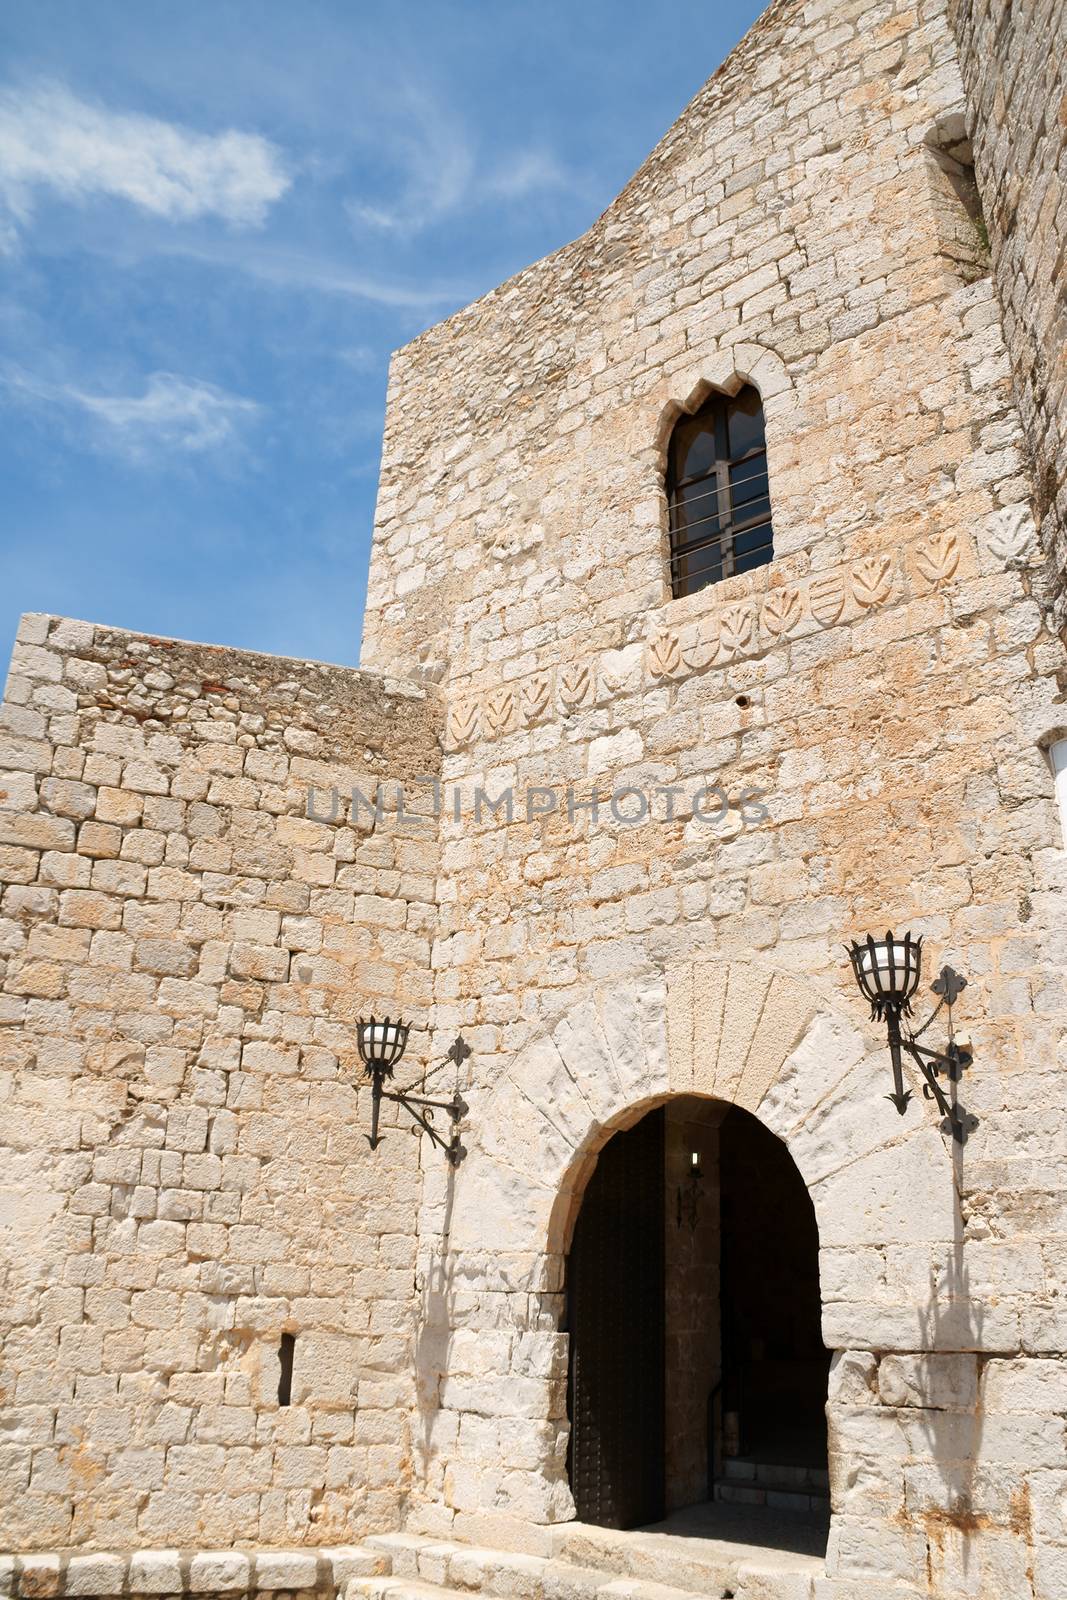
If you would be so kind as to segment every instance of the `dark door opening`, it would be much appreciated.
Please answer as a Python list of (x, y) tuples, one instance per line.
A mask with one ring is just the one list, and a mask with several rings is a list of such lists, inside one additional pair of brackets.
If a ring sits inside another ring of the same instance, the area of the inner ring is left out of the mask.
[(571, 1424), (568, 1463), (570, 1482), (580, 1520), (625, 1529), (660, 1519), (664, 1510), (664, 1111), (648, 1113), (635, 1127), (614, 1136), (602, 1152), (587, 1187), (573, 1236), (568, 1265), (568, 1322), (570, 1330), (569, 1409)]
[[(581, 1202), (567, 1261), (567, 1326), (570, 1335), (568, 1471), (580, 1521), (628, 1529), (675, 1518), (691, 1507), (712, 1521), (681, 1530), (731, 1537), (723, 1519), (760, 1515), (758, 1507), (804, 1519), (817, 1544), (829, 1515), (825, 1407), (829, 1355), (821, 1341), (817, 1227), (810, 1197), (786, 1147), (748, 1112), (699, 1097), (679, 1097), (612, 1138), (601, 1151)], [(743, 1535), (759, 1543), (758, 1528)]]
[(775, 1488), (815, 1489), (827, 1465), (826, 1399), (830, 1354), (822, 1344), (817, 1225), (810, 1196), (784, 1145), (753, 1116), (731, 1107), (720, 1125), (720, 1259), (722, 1360), (721, 1419), (720, 1460), (712, 1463), (716, 1481), (744, 1481), (730, 1465), (732, 1460), (751, 1462), (753, 1483), (782, 1469)]

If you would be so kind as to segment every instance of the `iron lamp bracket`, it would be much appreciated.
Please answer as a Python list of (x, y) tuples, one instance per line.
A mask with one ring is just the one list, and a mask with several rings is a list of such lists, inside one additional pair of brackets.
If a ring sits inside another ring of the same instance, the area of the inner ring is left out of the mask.
[[(409, 1091), (385, 1090), (383, 1080), (391, 1074), (391, 1069), (370, 1061), (365, 1068), (372, 1085), (372, 1107), (371, 1132), (366, 1136), (371, 1149), (375, 1151), (383, 1137), (379, 1132), (380, 1107), (383, 1100), (401, 1105), (415, 1123), (428, 1135), (432, 1143), (443, 1151), (446, 1159), (453, 1168), (457, 1168), (468, 1152), (460, 1140), (459, 1123), (469, 1114), (469, 1107), (457, 1088), (449, 1100), (429, 1098)], [(460, 1035), (446, 1054), (445, 1060), (453, 1062), (457, 1069), (473, 1052)], [(451, 1134), (446, 1140), (435, 1126), (435, 1112), (443, 1112), (451, 1121)], [(428, 1072), (414, 1088), (421, 1088), (430, 1074)]]
[[(961, 1146), (977, 1126), (977, 1118), (960, 1110), (957, 1087), (964, 1071), (973, 1063), (971, 1051), (956, 1043), (953, 1031), (952, 1008), (968, 981), (947, 965), (931, 986), (932, 992), (939, 997), (939, 1003), (921, 1028), (913, 1031), (902, 1020), (907, 1007), (888, 1004), (883, 1007), (894, 1074), (894, 1092), (887, 1096), (902, 1116), (905, 1112), (912, 1093), (903, 1089), (902, 1054), (907, 1054), (918, 1067), (923, 1079), (923, 1096), (935, 1103), (942, 1118), (942, 1128)], [(947, 1010), (949, 1040), (944, 1050), (933, 1050), (917, 1041), (943, 1009)], [(947, 1094), (940, 1081), (941, 1077), (947, 1081)]]

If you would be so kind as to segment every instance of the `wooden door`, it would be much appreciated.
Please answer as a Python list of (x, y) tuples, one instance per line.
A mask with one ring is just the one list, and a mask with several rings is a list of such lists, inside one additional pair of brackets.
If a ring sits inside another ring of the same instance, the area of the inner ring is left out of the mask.
[(568, 1467), (579, 1520), (608, 1527), (631, 1528), (660, 1520), (664, 1514), (664, 1334), (665, 1312), (664, 1255), (664, 1111), (649, 1112), (635, 1127), (615, 1135), (603, 1149), (583, 1199), (568, 1260), (567, 1320), (570, 1337), (569, 1402), (571, 1425)]

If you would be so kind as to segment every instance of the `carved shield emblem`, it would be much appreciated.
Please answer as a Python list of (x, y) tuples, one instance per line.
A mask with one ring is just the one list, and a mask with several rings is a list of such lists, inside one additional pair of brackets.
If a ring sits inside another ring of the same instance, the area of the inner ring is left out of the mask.
[(845, 595), (844, 586), (840, 574), (834, 573), (813, 580), (809, 587), (809, 607), (814, 618), (823, 626), (831, 626), (840, 618), (845, 604)]
[(702, 619), (694, 628), (682, 646), (682, 658), (685, 665), (690, 671), (697, 672), (702, 671), (712, 664), (718, 654), (720, 646), (719, 629), (717, 619), (709, 617)]

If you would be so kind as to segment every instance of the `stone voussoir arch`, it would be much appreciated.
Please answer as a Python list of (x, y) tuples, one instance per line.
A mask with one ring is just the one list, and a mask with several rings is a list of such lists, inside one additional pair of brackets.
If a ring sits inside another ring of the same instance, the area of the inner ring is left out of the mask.
[[(874, 1243), (883, 1231), (885, 1204), (864, 1231), (847, 1173), (858, 1164), (870, 1175), (881, 1151), (896, 1164), (911, 1145), (925, 1173), (938, 1166), (948, 1176), (943, 1142), (925, 1106), (902, 1121), (885, 1098), (887, 1065), (883, 1051), (871, 1051), (858, 1023), (828, 1005), (823, 994), (807, 980), (757, 962), (698, 959), (663, 974), (592, 989), (516, 1052), (488, 1099), (482, 1101), (453, 1197), (449, 1249), (485, 1251), (489, 1239), (505, 1254), (556, 1255), (567, 1249), (571, 1217), (597, 1149), (617, 1130), (673, 1095), (704, 1095), (750, 1111), (785, 1143), (813, 1197), (822, 1244)], [(899, 1200), (899, 1183), (886, 1184), (884, 1202)], [(951, 1237), (951, 1217), (939, 1218)], [(951, 1183), (938, 1186), (950, 1199)]]
[[(951, 1161), (931, 1110), (919, 1098), (901, 1119), (886, 1098), (888, 1055), (810, 981), (759, 962), (699, 957), (664, 974), (631, 978), (589, 990), (516, 1050), (488, 1096), (480, 1097), (465, 1139), (469, 1155), (454, 1176), (427, 1182), (420, 1228), (425, 1289), (420, 1332), (421, 1428), (429, 1498), (445, 1493), (460, 1512), (487, 1505), (540, 1522), (567, 1520), (575, 1514), (565, 1471), (567, 1339), (558, 1322), (570, 1230), (598, 1151), (614, 1133), (673, 1096), (703, 1095), (751, 1112), (786, 1145), (813, 1200), (823, 1263), (836, 1256), (875, 1291), (885, 1242), (907, 1237), (936, 1255), (954, 1235), (954, 1192)], [(823, 1339), (828, 1349), (916, 1349), (913, 1309), (868, 1297), (858, 1307), (843, 1289), (823, 1301)], [(472, 1443), (488, 1426), (512, 1443), (498, 1454)]]
[(683, 370), (672, 374), (669, 380), (669, 397), (664, 399), (660, 388), (655, 401), (658, 411), (651, 431), (656, 469), (661, 473), (666, 470), (668, 447), (672, 431), (680, 417), (694, 414), (713, 391), (734, 395), (746, 384), (751, 384), (760, 392), (766, 418), (773, 424), (794, 406), (796, 399), (795, 385), (785, 362), (774, 350), (753, 341), (744, 341), (710, 351)]

